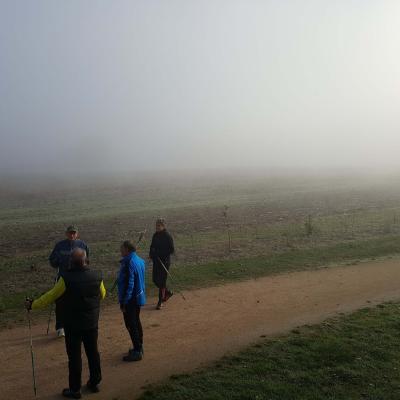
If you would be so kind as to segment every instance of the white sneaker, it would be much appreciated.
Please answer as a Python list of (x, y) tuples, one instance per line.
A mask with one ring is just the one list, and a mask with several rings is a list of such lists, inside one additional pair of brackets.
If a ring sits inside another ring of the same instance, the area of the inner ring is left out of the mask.
[(62, 328), (60, 329), (59, 329), (56, 331), (58, 339), (59, 338), (65, 337), (65, 333), (63, 328)]

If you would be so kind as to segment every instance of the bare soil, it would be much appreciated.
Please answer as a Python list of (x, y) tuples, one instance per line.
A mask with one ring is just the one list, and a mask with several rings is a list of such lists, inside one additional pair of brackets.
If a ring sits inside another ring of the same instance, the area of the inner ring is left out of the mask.
[[(89, 397), (99, 399), (133, 399), (138, 397), (146, 385), (161, 382), (173, 374), (187, 373), (218, 359), (228, 353), (237, 351), (267, 335), (283, 333), (297, 326), (316, 323), (338, 313), (349, 312), (362, 307), (400, 298), (400, 266), (398, 260), (388, 260), (362, 263), (358, 265), (292, 273), (211, 288), (197, 290), (185, 293), (186, 302), (177, 293), (162, 311), (155, 311), (155, 299), (151, 299), (142, 311), (145, 339), (145, 359), (138, 363), (124, 363), (120, 360), (130, 345), (118, 306), (110, 306), (103, 310), (100, 326), (100, 346), (102, 358), (103, 380), (100, 393)], [(29, 342), (29, 332), (27, 326), (10, 329), (0, 332), (0, 377), (1, 397), (5, 399), (33, 399)], [(53, 334), (47, 337), (45, 324), (41, 323), (33, 326), (34, 343), (36, 358), (38, 393), (40, 399), (59, 399), (61, 389), (67, 386), (67, 362), (63, 340), (56, 339)], [(84, 361), (83, 383), (87, 378), (87, 367)]]

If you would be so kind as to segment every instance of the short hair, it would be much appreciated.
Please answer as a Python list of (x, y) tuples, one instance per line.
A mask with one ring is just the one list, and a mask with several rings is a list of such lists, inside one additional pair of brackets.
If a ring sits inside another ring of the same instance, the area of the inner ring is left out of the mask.
[(126, 249), (131, 252), (135, 252), (136, 251), (136, 247), (130, 240), (126, 240), (121, 244), (121, 248), (122, 247)]
[(81, 248), (74, 248), (71, 255), (72, 260), (76, 261), (78, 265), (79, 264), (82, 267), (86, 266), (88, 262), (87, 261), (87, 254), (85, 250)]
[(87, 255), (85, 249), (84, 249), (77, 247), (72, 250), (72, 255), (78, 257), (76, 258), (80, 257), (82, 258), (85, 257), (85, 259)]

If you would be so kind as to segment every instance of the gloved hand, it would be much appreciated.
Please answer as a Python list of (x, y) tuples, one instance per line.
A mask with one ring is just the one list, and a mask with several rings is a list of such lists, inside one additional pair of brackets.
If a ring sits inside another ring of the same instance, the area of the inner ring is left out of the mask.
[(32, 309), (32, 307), (33, 299), (29, 298), (26, 298), (25, 301), (25, 306), (28, 311)]

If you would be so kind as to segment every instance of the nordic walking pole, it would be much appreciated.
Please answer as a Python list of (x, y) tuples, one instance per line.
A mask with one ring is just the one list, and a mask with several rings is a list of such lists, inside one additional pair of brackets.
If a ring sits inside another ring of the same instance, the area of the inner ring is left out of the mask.
[[(158, 261), (159, 261), (166, 272), (171, 279), (172, 281), (176, 283), (176, 282), (173, 277), (172, 275), (166, 267), (160, 258), (160, 257), (157, 256)], [(186, 302), (186, 299), (182, 292), (178, 290), (177, 289), (178, 292), (182, 297)]]
[[(51, 320), (54, 304), (52, 303), (50, 307), (49, 318), (48, 317), (47, 332), (47, 336), (49, 335), (49, 331)], [(57, 281), (59, 273), (59, 268), (57, 271), (57, 274), (54, 281), (54, 285)]]
[(48, 336), (49, 334), (49, 330), (52, 316), (53, 308), (53, 306), (55, 305), (51, 304), (50, 309), (49, 316), (48, 320), (47, 329), (46, 335)]
[(33, 387), (35, 398), (37, 395), (36, 377), (35, 372), (35, 359), (33, 346), (33, 342), (31, 324), (30, 312), (31, 311), (27, 310), (28, 323), (29, 327), (30, 339), (30, 343), (31, 359), (32, 367)]

